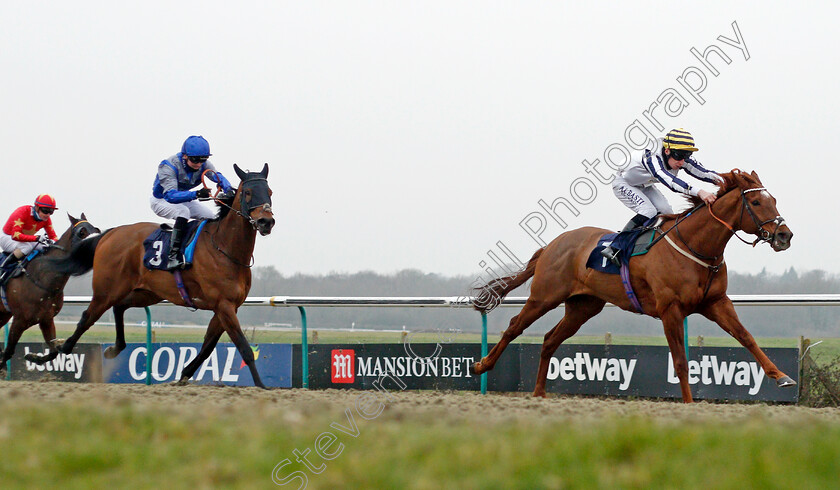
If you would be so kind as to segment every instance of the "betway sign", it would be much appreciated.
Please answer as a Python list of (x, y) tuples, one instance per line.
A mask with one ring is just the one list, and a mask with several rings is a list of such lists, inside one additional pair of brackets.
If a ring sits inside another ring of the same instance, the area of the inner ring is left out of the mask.
[[(673, 360), (667, 346), (625, 346), (561, 345), (549, 362), (546, 389), (550, 392), (575, 394), (614, 395), (681, 398), (679, 383), (673, 367)], [(779, 401), (796, 402), (798, 393), (796, 388), (778, 388), (774, 380), (767, 377), (761, 367), (745, 348), (690, 348), (689, 379), (694, 397), (698, 399), (725, 399)], [(520, 370), (522, 374), (521, 391), (533, 390), (541, 346), (521, 344), (520, 349)], [(794, 379), (798, 378), (798, 349), (771, 348), (763, 350), (779, 368)]]
[(29, 354), (47, 355), (50, 351), (41, 343), (19, 343), (16, 348), (16, 353), (11, 362), (11, 378), (18, 380), (33, 380), (48, 379), (61, 381), (82, 382), (101, 382), (101, 373), (100, 346), (96, 344), (78, 344), (71, 354), (59, 354), (52, 360), (41, 365), (25, 360), (25, 356)]

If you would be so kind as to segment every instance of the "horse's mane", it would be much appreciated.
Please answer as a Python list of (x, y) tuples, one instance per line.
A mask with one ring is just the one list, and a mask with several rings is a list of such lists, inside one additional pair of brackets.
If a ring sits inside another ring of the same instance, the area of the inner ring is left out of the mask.
[[(754, 184), (758, 183), (754, 177), (748, 173), (736, 168), (729, 172), (718, 174), (724, 179), (723, 183), (719, 185), (716, 195), (719, 198), (730, 191), (739, 187), (738, 180), (746, 180), (748, 184)], [(689, 207), (681, 212), (672, 214), (665, 214), (661, 217), (668, 218), (672, 219), (679, 218), (684, 216), (703, 203), (702, 199), (696, 196), (683, 196)]]
[(223, 203), (227, 205), (219, 205), (219, 212), (217, 217), (209, 221), (220, 221), (225, 218), (230, 211), (230, 206), (232, 206), (235, 198), (235, 195), (229, 198), (223, 199), (218, 199)]

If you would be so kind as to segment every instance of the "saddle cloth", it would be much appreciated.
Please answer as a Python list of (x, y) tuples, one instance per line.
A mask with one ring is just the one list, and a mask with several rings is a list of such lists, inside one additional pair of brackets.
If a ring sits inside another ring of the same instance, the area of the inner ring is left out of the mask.
[(606, 234), (602, 236), (588, 258), (586, 267), (608, 274), (619, 274), (621, 270), (609, 260), (601, 255), (601, 251), (612, 241), (612, 248), (620, 251), (619, 258), (622, 263), (628, 264), (630, 257), (644, 254), (648, 252), (647, 246), (653, 241), (656, 230), (647, 228), (654, 224), (656, 218), (650, 218), (642, 227), (625, 232)]
[[(11, 264), (7, 264), (3, 267), (3, 271), (10, 271), (11, 273), (7, 278), (7, 280), (22, 275), (25, 267), (31, 260), (42, 252), (36, 248), (25, 257)], [(11, 253), (4, 252), (0, 252), (0, 263), (3, 263)]]
[[(144, 240), (143, 245), (145, 251), (143, 261), (144, 266), (152, 270), (167, 270), (171, 236), (171, 226), (167, 224), (163, 224)], [(192, 265), (197, 239), (207, 220), (195, 220), (188, 222), (184, 231), (184, 238), (182, 242), (186, 246), (182, 246), (182, 254), (184, 261), (184, 269), (188, 268)]]

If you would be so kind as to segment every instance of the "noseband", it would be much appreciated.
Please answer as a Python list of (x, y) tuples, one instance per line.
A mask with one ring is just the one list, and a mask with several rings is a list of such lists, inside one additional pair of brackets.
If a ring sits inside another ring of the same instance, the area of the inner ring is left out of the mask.
[[(754, 246), (760, 242), (772, 242), (779, 228), (785, 224), (785, 220), (780, 216), (760, 222), (747, 201), (746, 193), (753, 192), (767, 191), (763, 186), (758, 188), (746, 189), (741, 192), (742, 208), (739, 219), (738, 229), (741, 229), (741, 222), (743, 215), (743, 208), (746, 208), (757, 229), (755, 241), (751, 242), (738, 235), (736, 229), (716, 216), (713, 212), (711, 206), (708, 206), (710, 213), (714, 218), (725, 226), (740, 240), (745, 243)], [(767, 230), (763, 226), (770, 223), (777, 223), (772, 233)]]

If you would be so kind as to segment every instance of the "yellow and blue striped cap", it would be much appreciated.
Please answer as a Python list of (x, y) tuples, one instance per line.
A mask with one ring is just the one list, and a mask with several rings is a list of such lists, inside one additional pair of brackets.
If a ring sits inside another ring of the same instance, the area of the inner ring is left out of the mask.
[(691, 134), (680, 127), (679, 129), (673, 129), (669, 132), (667, 134), (663, 141), (663, 146), (666, 149), (681, 150), (686, 150), (694, 152), (699, 151), (695, 146), (694, 140)]

